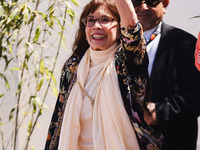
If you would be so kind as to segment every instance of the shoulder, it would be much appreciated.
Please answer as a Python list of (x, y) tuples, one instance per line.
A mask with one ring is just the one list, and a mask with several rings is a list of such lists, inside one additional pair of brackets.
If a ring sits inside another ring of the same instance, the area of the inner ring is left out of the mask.
[(179, 39), (188, 39), (196, 41), (197, 40), (195, 36), (194, 36), (188, 32), (184, 30), (177, 27), (175, 27), (171, 25), (164, 23), (162, 24), (161, 33), (163, 37), (168, 37), (174, 39), (178, 38)]
[(60, 79), (60, 87), (62, 90), (63, 85), (65, 86), (67, 82), (69, 84), (73, 75), (75, 75), (78, 65), (85, 52), (86, 51), (82, 51), (75, 53), (74, 51), (71, 56), (67, 59), (63, 66)]
[(63, 69), (61, 70), (65, 71), (69, 69), (69, 66), (74, 66), (78, 64), (85, 53), (85, 51), (78, 51), (80, 52), (75, 52), (71, 53), (71, 54), (68, 58), (64, 64)]

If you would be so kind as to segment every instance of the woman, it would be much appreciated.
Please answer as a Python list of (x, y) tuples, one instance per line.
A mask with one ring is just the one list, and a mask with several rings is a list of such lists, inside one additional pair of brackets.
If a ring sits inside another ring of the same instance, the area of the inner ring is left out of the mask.
[(156, 135), (144, 121), (142, 117), (145, 110), (145, 102), (149, 99), (148, 80), (148, 74), (147, 70), (148, 64), (148, 60), (145, 49), (144, 39), (142, 36), (142, 31), (141, 26), (137, 19), (131, 0), (93, 0), (85, 6), (80, 18), (80, 23), (73, 48), (73, 55), (68, 59), (63, 68), (60, 84), (60, 90), (57, 102), (50, 126), (45, 149), (74, 150), (133, 150), (160, 149), (161, 141), (161, 135)]
[(198, 39), (196, 45), (195, 58), (195, 64), (196, 68), (200, 71), (200, 33), (199, 31)]

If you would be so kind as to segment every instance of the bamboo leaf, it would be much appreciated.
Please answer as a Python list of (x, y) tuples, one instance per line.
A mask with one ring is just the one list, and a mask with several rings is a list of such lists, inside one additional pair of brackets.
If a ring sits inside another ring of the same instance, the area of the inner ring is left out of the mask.
[(51, 26), (51, 28), (54, 23), (54, 16), (53, 15), (55, 10), (53, 6), (54, 6), (53, 4), (50, 8), (50, 14), (49, 15)]
[(40, 12), (35, 11), (34, 15), (35, 13), (35, 17), (36, 15), (40, 24), (41, 22), (41, 20), (39, 15), (37, 14)]
[(16, 108), (12, 108), (12, 110), (10, 112), (9, 117), (9, 121), (12, 120), (13, 120), (13, 116), (15, 109)]
[[(33, 21), (36, 16), (36, 14), (34, 13), (32, 13), (30, 18), (28, 22), (29, 25), (31, 22), (33, 22)], [(39, 21), (40, 23), (40, 20)]]
[(29, 121), (28, 126), (28, 130), (27, 128), (28, 136), (30, 134), (32, 127), (32, 121), (33, 120)]
[[(1, 42), (3, 41), (0, 41), (0, 59), (2, 56), (2, 54), (4, 50), (3, 51), (4, 47), (3, 49), (2, 44)], [(1, 40), (1, 39), (0, 38), (0, 40)]]
[(5, 75), (1, 73), (0, 72), (0, 76), (3, 80), (4, 78), (5, 84), (5, 86), (7, 90), (10, 89), (9, 83)]
[(57, 83), (57, 82), (55, 77), (52, 73), (52, 77), (51, 77), (56, 87)]
[(10, 55), (12, 52), (12, 46), (10, 42), (8, 40), (8, 44), (7, 44), (9, 51)]
[(199, 18), (200, 16), (200, 15), (192, 17), (189, 19)]
[(29, 101), (29, 106), (31, 103), (37, 96), (30, 96)]
[(66, 41), (65, 36), (62, 36), (62, 39), (61, 44), (66, 51), (69, 49), (67, 49), (67, 45)]
[(6, 89), (10, 89), (10, 87), (9, 83), (7, 79), (5, 79)]
[(41, 60), (40, 65), (40, 72), (43, 76), (44, 72), (45, 69), (44, 68), (44, 62), (45, 61)]
[(71, 0), (72, 3), (78, 7), (79, 3), (77, 0)]
[(63, 27), (60, 21), (56, 16), (55, 19), (56, 21), (57, 19), (58, 24), (62, 30)]
[(40, 28), (41, 27), (37, 27), (36, 31), (35, 32), (35, 36), (33, 40), (35, 44), (37, 42), (40, 36), (41, 31)]
[(11, 59), (7, 61), (5, 66), (4, 71), (8, 69), (7, 68), (10, 63), (13, 59), (12, 57)]
[(35, 68), (34, 75), (36, 78), (39, 74), (39, 65), (37, 64)]
[(24, 12), (23, 10), (24, 20), (25, 24), (27, 24), (29, 20), (29, 13), (28, 9), (26, 5), (24, 5)]
[(14, 45), (19, 34), (19, 30), (17, 29), (15, 30), (14, 31), (12, 37), (12, 43), (11, 41), (12, 44), (10, 45)]
[(56, 98), (58, 95), (58, 91), (56, 87), (52, 84), (51, 85), (53, 93), (53, 94)]
[(28, 60), (30, 56), (28, 49), (28, 47), (25, 51), (25, 58)]
[(19, 46), (24, 39), (26, 37), (22, 37), (17, 43), (17, 48)]
[(6, 125), (6, 123), (0, 123), (0, 126), (2, 126)]
[(8, 18), (6, 24), (9, 24), (11, 21), (11, 19), (12, 21), (18, 12), (19, 8), (17, 6), (16, 9), (14, 9)]
[(41, 79), (38, 85), (37, 90), (38, 91), (41, 89), (44, 79)]
[(20, 71), (21, 69), (16, 67), (14, 68), (10, 68), (10, 70)]
[(20, 79), (22, 80), (19, 82), (17, 90), (16, 95), (21, 91), (24, 81), (24, 79)]
[(39, 116), (41, 116), (43, 112), (43, 109), (40, 109)]
[[(46, 69), (45, 67), (45, 71), (47, 78), (49, 77), (50, 77), (50, 72), (47, 67)], [(48, 79), (47, 79), (47, 80), (48, 80)]]
[(4, 96), (4, 94), (2, 94), (1, 93), (0, 98)]
[(71, 20), (74, 25), (75, 12), (71, 9), (67, 9), (67, 13), (71, 19)]
[(26, 68), (28, 71), (28, 67), (26, 63), (26, 62), (23, 62), (22, 67)]
[(35, 115), (37, 108), (37, 103), (35, 99), (34, 99), (32, 104), (33, 106), (33, 112)]
[(41, 128), (41, 127), (37, 122), (36, 126), (39, 128)]
[(2, 56), (5, 61), (5, 66), (4, 71), (5, 71), (9, 63), (7, 56), (8, 55), (4, 55)]
[(51, 27), (51, 23), (48, 21), (47, 17), (48, 16), (43, 13), (39, 12), (37, 13), (40, 14), (44, 20), (46, 24), (50, 27)]

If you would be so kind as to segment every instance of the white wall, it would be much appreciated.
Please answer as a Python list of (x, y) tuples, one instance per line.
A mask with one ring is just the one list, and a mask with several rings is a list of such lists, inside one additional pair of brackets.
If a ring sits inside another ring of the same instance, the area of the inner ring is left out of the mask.
[[(185, 30), (197, 37), (198, 33), (200, 29), (200, 18), (198, 19), (188, 19), (190, 18), (199, 14), (200, 14), (200, 0), (193, 0), (189, 1), (183, 0), (171, 0), (169, 5), (167, 9), (167, 13), (164, 18), (164, 21), (167, 23), (175, 26)], [(44, 148), (47, 132), (52, 114), (53, 112), (53, 105), (55, 104), (56, 100), (56, 98), (49, 94), (47, 104), (52, 106), (50, 109), (44, 111), (43, 115), (42, 116), (39, 120), (39, 122), (40, 128), (37, 128), (31, 139), (31, 145), (33, 145), (35, 149), (36, 150), (43, 150)], [(77, 22), (76, 20), (76, 25), (72, 29), (68, 29), (68, 34), (67, 32), (66, 38), (69, 50), (71, 49), (71, 45), (73, 42), (74, 37), (77, 26)], [(63, 64), (66, 59), (69, 52), (70, 51), (66, 52), (64, 49), (60, 54), (59, 59), (58, 66), (62, 67)], [(81, 13), (82, 9), (82, 7), (90, 0), (79, 0), (81, 4), (79, 8), (75, 8), (79, 15)], [(60, 73), (58, 70), (55, 75), (58, 81), (59, 81)], [(198, 150), (200, 150), (200, 139), (198, 139)], [(24, 137), (23, 133), (19, 135), (22, 139)], [(23, 144), (22, 143), (21, 144), (19, 140), (19, 145)]]
[(167, 12), (165, 16), (164, 15), (164, 20), (165, 22), (180, 28), (185, 30), (197, 37), (200, 30), (200, 18), (194, 19), (190, 19), (190, 18), (195, 16), (200, 15), (200, 0), (190, 0), (192, 1), (186, 0), (170, 0), (170, 2), (167, 8)]

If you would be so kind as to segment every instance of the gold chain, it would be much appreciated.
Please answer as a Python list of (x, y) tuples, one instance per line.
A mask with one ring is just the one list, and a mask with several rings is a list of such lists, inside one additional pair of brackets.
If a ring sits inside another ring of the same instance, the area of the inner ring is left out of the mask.
[(82, 86), (78, 80), (77, 82), (79, 85), (83, 93), (85, 93), (88, 98), (90, 99), (92, 107), (94, 107), (95, 97), (93, 100)]

